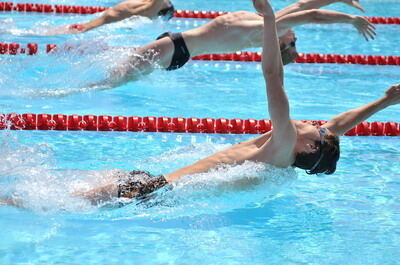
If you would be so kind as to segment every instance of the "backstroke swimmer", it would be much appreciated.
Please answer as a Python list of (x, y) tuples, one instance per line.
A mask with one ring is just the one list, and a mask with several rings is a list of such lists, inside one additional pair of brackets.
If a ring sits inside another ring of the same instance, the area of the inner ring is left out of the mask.
[[(262, 47), (262, 35), (264, 24), (263, 16), (254, 12), (238, 11), (215, 18), (203, 26), (180, 33), (164, 33), (155, 41), (138, 48), (123, 62), (111, 72), (108, 79), (92, 85), (92, 87), (103, 89), (113, 88), (130, 81), (138, 79), (143, 75), (151, 73), (155, 68), (160, 67), (167, 70), (175, 70), (186, 64), (190, 57), (212, 53), (227, 53), (255, 47)], [(296, 26), (315, 23), (320, 24), (345, 23), (353, 25), (366, 40), (373, 39), (376, 34), (374, 26), (363, 17), (333, 11), (316, 9), (335, 2), (343, 2), (359, 9), (364, 10), (357, 0), (302, 0), (281, 10), (276, 13), (276, 22), (283, 62), (285, 65), (293, 61), (297, 55), (295, 43), (297, 39), (292, 28)]]
[[(374, 114), (392, 105), (400, 104), (400, 84), (391, 86), (381, 98), (364, 106), (350, 110), (336, 116), (325, 124), (321, 126), (290, 119), (289, 102), (283, 84), (283, 67), (275, 21), (275, 16), (271, 7), (267, 0), (254, 0), (255, 8), (262, 14), (265, 25), (263, 32), (264, 39), (262, 61), (262, 68), (265, 79), (269, 114), (274, 126), (272, 131), (250, 140), (238, 143), (224, 150), (207, 157), (191, 165), (182, 168), (168, 174), (156, 176), (144, 171), (123, 172), (115, 175), (113, 182), (89, 191), (73, 193), (73, 196), (84, 198), (95, 204), (101, 203), (118, 197), (123, 198), (145, 199), (152, 195), (151, 193), (163, 187), (170, 188), (184, 176), (202, 173), (206, 173), (215, 168), (222, 165), (239, 165), (249, 161), (265, 163), (279, 168), (296, 167), (303, 169), (309, 174), (317, 174), (321, 173), (330, 174), (334, 173), (340, 155), (339, 136)], [(22, 206), (21, 202), (10, 199), (2, 202), (4, 204)]]
[(50, 32), (46, 35), (56, 35), (72, 33), (81, 33), (97, 28), (106, 24), (117, 22), (130, 17), (135, 16), (140, 16), (147, 17), (151, 19), (159, 17), (162, 17), (168, 20), (172, 18), (175, 10), (173, 5), (170, 0), (128, 0), (120, 3), (106, 10), (101, 16), (84, 23), (78, 23), (71, 25), (64, 29), (54, 32)]

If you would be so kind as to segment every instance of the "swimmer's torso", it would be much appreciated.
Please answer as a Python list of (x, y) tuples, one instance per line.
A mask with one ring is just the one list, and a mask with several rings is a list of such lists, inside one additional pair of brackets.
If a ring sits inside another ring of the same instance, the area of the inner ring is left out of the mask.
[[(175, 171), (169, 174), (165, 175), (167, 181), (172, 181), (177, 180), (181, 176), (208, 172), (211, 169), (221, 164), (241, 164), (247, 161), (260, 162), (272, 165), (278, 167), (287, 167), (287, 161), (282, 161), (282, 158), (279, 158), (279, 154), (281, 150), (281, 146), (276, 144), (272, 141), (272, 131), (271, 131), (256, 138), (236, 144), (224, 150), (203, 159), (191, 165)], [(306, 122), (295, 120), (291, 120), (296, 129), (296, 135), (301, 138), (303, 135), (308, 133), (310, 129), (314, 131), (315, 127), (311, 122)]]
[(210, 22), (201, 27), (187, 31), (182, 33), (188, 48), (192, 56), (208, 53), (231, 52), (253, 47), (259, 47), (262, 45), (263, 29), (263, 18), (255, 13), (244, 11), (238, 11), (218, 17)]

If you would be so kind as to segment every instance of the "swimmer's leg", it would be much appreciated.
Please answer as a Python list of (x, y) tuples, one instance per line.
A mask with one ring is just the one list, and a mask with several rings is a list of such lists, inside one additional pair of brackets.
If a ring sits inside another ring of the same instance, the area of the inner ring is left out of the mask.
[(109, 78), (89, 85), (89, 88), (102, 90), (114, 88), (122, 85), (128, 82), (137, 80), (144, 76), (149, 74), (159, 67), (166, 69), (170, 65), (174, 51), (174, 44), (170, 38), (163, 38), (136, 49), (134, 52), (126, 61), (122, 63), (110, 72)]

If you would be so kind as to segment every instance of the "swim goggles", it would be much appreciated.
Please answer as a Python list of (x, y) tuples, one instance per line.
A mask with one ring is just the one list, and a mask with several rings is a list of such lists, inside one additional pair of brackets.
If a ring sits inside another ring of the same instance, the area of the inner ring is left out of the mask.
[(324, 140), (326, 133), (327, 135), (328, 130), (325, 128), (319, 128), (320, 137), (319, 148), (320, 153), (321, 153), (319, 158), (311, 168), (309, 171), (310, 172), (312, 172), (318, 167), (324, 156), (324, 153), (322, 151), (322, 147)]
[(292, 47), (296, 47), (296, 41), (293, 41), (289, 43), (286, 47), (281, 50), (281, 52), (283, 52), (287, 50)]

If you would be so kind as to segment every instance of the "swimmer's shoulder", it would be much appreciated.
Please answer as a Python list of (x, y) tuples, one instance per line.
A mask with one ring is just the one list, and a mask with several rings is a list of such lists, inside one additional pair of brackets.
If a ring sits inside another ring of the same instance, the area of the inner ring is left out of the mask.
[(237, 11), (229, 13), (218, 17), (214, 19), (215, 22), (222, 21), (228, 21), (232, 20), (237, 21), (243, 21), (243, 20), (247, 21), (251, 21), (256, 20), (263, 21), (262, 17), (257, 14), (253, 12), (247, 11)]
[(242, 19), (249, 20), (258, 20), (263, 21), (263, 18), (258, 14), (253, 12), (247, 11), (236, 11), (228, 14), (232, 15), (231, 16)]

